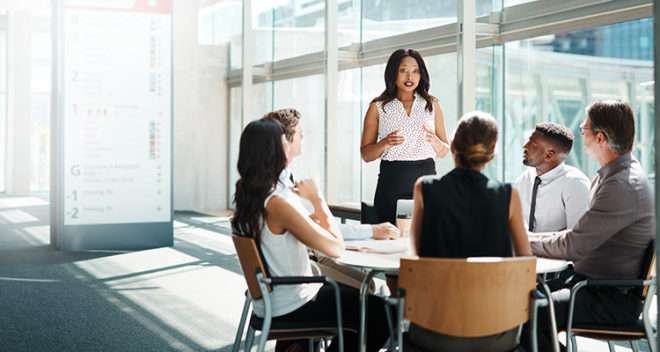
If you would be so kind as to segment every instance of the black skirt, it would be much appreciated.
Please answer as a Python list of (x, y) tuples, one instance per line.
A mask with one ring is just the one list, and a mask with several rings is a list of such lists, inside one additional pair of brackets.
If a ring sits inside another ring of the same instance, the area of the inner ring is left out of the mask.
[(396, 217), (396, 208), (397, 200), (402, 199), (412, 199), (414, 184), (419, 177), (427, 175), (432, 175), (436, 173), (435, 164), (433, 158), (415, 161), (391, 161), (381, 160), (380, 165), (380, 171), (374, 201), (374, 206), (378, 215), (378, 222), (389, 222), (395, 225)]

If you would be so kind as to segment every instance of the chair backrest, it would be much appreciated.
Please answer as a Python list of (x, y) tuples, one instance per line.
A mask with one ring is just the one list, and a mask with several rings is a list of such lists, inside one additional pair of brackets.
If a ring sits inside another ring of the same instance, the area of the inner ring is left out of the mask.
[[(241, 236), (234, 234), (232, 238), (239, 260), (248, 288), (251, 297), (255, 300), (260, 299), (262, 295), (256, 278), (257, 271), (263, 273), (264, 277), (268, 276), (264, 263), (255, 239), (250, 237)], [(268, 286), (269, 293), (272, 289), (270, 286)]]
[[(644, 276), (643, 279), (648, 280), (653, 279), (656, 275), (656, 258), (655, 241), (651, 241), (645, 252), (644, 257), (642, 264), (642, 272)], [(649, 286), (644, 286), (641, 294), (642, 298), (646, 298), (648, 292)]]
[(529, 319), (529, 311), (531, 292), (535, 288), (536, 264), (536, 257), (498, 258), (475, 257), (463, 259), (417, 258), (401, 258), (399, 287), (405, 290), (405, 318), (419, 326), (435, 332), (451, 336), (470, 337), (489, 336), (515, 328)]

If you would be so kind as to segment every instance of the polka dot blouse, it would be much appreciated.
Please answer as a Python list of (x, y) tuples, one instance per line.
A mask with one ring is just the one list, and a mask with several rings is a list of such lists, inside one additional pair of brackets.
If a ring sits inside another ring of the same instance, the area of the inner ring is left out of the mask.
[(381, 157), (382, 160), (392, 161), (403, 160), (409, 161), (422, 160), (435, 157), (435, 152), (431, 144), (425, 141), (423, 125), (425, 124), (434, 130), (434, 108), (430, 113), (426, 108), (426, 100), (421, 96), (416, 93), (410, 113), (409, 117), (402, 102), (396, 98), (390, 102), (386, 104), (383, 111), (383, 102), (376, 102), (376, 105), (379, 117), (378, 130), (378, 141), (382, 140), (390, 133), (399, 128), (399, 135), (404, 136), (404, 142), (400, 145), (390, 147), (384, 151)]

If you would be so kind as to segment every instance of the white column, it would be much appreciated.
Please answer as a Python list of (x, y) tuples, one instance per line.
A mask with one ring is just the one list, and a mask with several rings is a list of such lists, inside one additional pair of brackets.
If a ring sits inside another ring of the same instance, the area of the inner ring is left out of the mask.
[(243, 18), (242, 25), (243, 29), (242, 58), (242, 87), (241, 91), (242, 95), (242, 116), (243, 126), (253, 119), (251, 105), (255, 101), (252, 97), (252, 87), (253, 67), (252, 67), (254, 55), (255, 37), (252, 25), (252, 0), (243, 0)]
[(208, 213), (214, 213), (226, 209), (227, 189), (228, 112), (229, 90), (225, 83), (228, 64), (228, 55), (227, 44), (200, 45), (198, 39), (200, 1), (173, 1), (173, 84), (174, 118), (173, 141), (174, 145), (173, 166), (173, 205), (175, 210), (191, 210)]
[(458, 108), (459, 116), (475, 109), (476, 99), (476, 7), (475, 0), (466, 0), (462, 1), (458, 1), (459, 6), (458, 21), (459, 25), (458, 50), (458, 79), (459, 87)]
[(336, 191), (334, 182), (330, 180), (330, 169), (328, 163), (331, 160), (337, 160), (336, 148), (329, 148), (328, 141), (336, 141), (336, 128), (332, 128), (330, 123), (331, 119), (336, 119), (338, 98), (338, 55), (337, 32), (338, 28), (337, 23), (337, 0), (326, 0), (325, 5), (326, 24), (325, 29), (325, 48), (326, 56), (325, 79), (325, 152), (326, 150), (324, 164), (325, 166), (324, 189), (329, 200), (329, 194)]
[(30, 193), (31, 173), (31, 150), (30, 146), (31, 126), (31, 41), (32, 33), (30, 12), (24, 11), (11, 11), (8, 17), (8, 61), (7, 132), (6, 193), (12, 195), (24, 195)]

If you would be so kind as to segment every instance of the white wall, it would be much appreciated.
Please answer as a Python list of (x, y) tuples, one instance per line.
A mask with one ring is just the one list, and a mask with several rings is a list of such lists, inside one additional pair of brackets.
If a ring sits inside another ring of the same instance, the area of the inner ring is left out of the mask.
[(198, 45), (198, 12), (200, 1), (174, 1), (173, 17), (174, 37), (173, 77), (174, 117), (174, 172), (174, 210), (191, 210), (203, 212), (212, 212), (226, 209), (227, 199), (227, 131), (229, 110), (228, 103), (229, 90), (226, 84), (226, 75), (228, 63), (228, 49), (226, 45), (203, 46)]
[(31, 115), (31, 66), (25, 63), (31, 63), (31, 49), (32, 41), (31, 14), (26, 11), (14, 11), (9, 13), (8, 62), (8, 106), (6, 166), (6, 193), (10, 195), (25, 195), (30, 193), (31, 167), (30, 157), (31, 153), (30, 137)]

